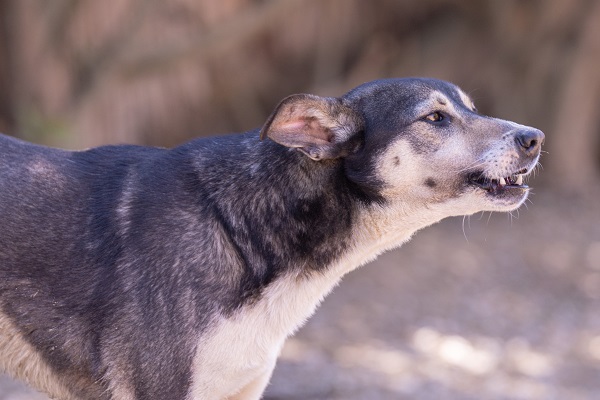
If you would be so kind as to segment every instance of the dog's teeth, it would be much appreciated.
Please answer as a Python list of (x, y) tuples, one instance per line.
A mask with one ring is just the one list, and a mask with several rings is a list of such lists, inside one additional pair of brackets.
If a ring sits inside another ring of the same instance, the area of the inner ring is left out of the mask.
[(518, 185), (522, 185), (523, 181), (523, 175), (518, 175), (516, 180), (516, 184)]
[(500, 185), (504, 186), (505, 184), (506, 186), (506, 182), (505, 178), (501, 178), (499, 179)]

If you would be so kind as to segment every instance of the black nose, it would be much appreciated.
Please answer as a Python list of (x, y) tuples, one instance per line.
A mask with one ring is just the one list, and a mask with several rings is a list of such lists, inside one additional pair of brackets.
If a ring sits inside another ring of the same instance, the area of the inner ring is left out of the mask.
[(545, 136), (543, 132), (539, 130), (535, 129), (528, 129), (517, 132), (515, 136), (515, 140), (520, 150), (528, 156), (530, 156), (538, 154), (541, 148), (542, 143), (544, 142)]

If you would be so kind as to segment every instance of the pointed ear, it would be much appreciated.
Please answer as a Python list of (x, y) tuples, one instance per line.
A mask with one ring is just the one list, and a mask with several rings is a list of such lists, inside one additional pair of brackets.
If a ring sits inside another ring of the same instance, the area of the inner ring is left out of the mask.
[(336, 98), (328, 98), (305, 94), (296, 94), (283, 99), (261, 129), (260, 136), (261, 140), (267, 137), (284, 146), (298, 149), (314, 160), (333, 159), (346, 156), (357, 149), (359, 141), (356, 134), (363, 130), (363, 120), (356, 112)]

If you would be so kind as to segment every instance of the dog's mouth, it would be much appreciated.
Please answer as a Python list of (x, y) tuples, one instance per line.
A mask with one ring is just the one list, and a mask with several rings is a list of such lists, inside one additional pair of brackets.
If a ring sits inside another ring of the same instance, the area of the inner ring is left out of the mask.
[(496, 178), (492, 178), (485, 175), (483, 171), (476, 171), (469, 174), (467, 179), (469, 184), (480, 188), (492, 195), (498, 195), (507, 192), (521, 192), (530, 188), (527, 185), (523, 183), (524, 174), (528, 173), (526, 168), (519, 171), (506, 177)]

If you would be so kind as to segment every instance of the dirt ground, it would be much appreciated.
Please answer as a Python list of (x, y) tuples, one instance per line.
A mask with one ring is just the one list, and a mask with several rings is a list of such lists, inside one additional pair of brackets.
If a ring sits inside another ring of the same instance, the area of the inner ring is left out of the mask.
[[(583, 196), (556, 196), (550, 190), (540, 189), (529, 206), (512, 215), (487, 213), (466, 219), (453, 218), (419, 232), (411, 242), (348, 275), (307, 324), (286, 345), (265, 397), (269, 400), (366, 399), (472, 400), (600, 399), (600, 201), (598, 188)], [(0, 400), (41, 400), (45, 398), (6, 378), (0, 377)]]

